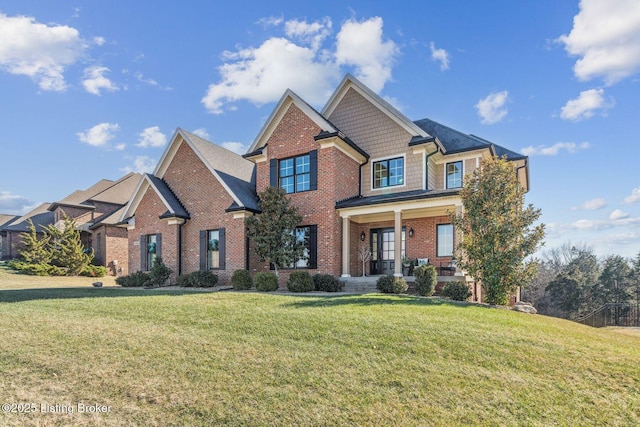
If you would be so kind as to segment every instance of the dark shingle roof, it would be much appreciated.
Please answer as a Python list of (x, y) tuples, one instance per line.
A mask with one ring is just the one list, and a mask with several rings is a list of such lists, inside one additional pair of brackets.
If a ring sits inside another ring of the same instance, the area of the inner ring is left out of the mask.
[(528, 158), (523, 155), (510, 150), (474, 135), (468, 135), (453, 129), (427, 118), (413, 122), (431, 135), (437, 138), (445, 149), (447, 154), (451, 154), (468, 151), (486, 148), (493, 149), (498, 157), (506, 155), (509, 160), (518, 160)]
[(173, 192), (163, 180), (151, 174), (145, 174), (146, 178), (156, 191), (159, 196), (166, 202), (167, 212), (160, 216), (160, 218), (168, 218), (175, 217), (189, 219), (190, 218), (189, 214), (177, 198)]
[(20, 217), (16, 215), (4, 214), (0, 214), (0, 227), (7, 225), (8, 225), (15, 220), (19, 218)]
[(358, 196), (340, 201), (336, 202), (336, 208), (346, 208), (364, 206), (388, 203), (432, 198), (458, 194), (460, 189), (448, 189), (446, 190), (415, 190), (397, 193), (390, 193), (364, 197)]

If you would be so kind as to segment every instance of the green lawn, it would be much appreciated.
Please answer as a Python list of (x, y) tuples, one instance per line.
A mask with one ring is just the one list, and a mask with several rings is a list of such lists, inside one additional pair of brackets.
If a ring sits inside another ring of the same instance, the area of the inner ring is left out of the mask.
[[(81, 288), (61, 289), (12, 289), (0, 291), (0, 402), (44, 405), (72, 406), (74, 413), (0, 413), (0, 425), (177, 425), (564, 425), (640, 425), (640, 337), (609, 330), (600, 330), (557, 319), (471, 305), (458, 305), (434, 299), (379, 295), (312, 297), (230, 292), (199, 293), (174, 291)], [(77, 404), (111, 406), (105, 414), (77, 413)], [(7, 273), (0, 272), (0, 289), (7, 280)]]

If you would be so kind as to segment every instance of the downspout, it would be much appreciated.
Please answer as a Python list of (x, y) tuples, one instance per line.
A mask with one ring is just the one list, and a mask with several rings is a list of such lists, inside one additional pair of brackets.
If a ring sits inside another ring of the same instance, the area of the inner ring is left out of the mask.
[(178, 273), (177, 271), (178, 276), (182, 275), (182, 225), (185, 223), (178, 223), (177, 237), (178, 251), (177, 255)]
[(358, 192), (358, 197), (362, 197), (362, 168), (369, 162), (369, 158), (367, 156), (364, 163), (360, 165), (359, 170)]
[(429, 183), (428, 185), (429, 179), (429, 167), (428, 162), (430, 157), (440, 152), (440, 148), (436, 143), (436, 148), (434, 152), (430, 153), (427, 154), (425, 158), (425, 167), (426, 173), (425, 180), (425, 189), (429, 191)]
[[(518, 179), (520, 169), (529, 167), (528, 166), (528, 163), (529, 161), (527, 156), (525, 159), (524, 165), (516, 168), (516, 179)], [(528, 168), (527, 171), (526, 177), (527, 193), (529, 190), (529, 179)]]

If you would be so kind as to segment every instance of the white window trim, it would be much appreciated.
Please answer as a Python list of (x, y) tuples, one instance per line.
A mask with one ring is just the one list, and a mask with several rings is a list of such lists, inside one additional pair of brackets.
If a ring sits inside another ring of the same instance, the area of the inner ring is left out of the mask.
[[(372, 192), (393, 189), (407, 187), (407, 168), (406, 153), (401, 153), (403, 154), (398, 154), (377, 158), (370, 161), (370, 187)], [(391, 159), (395, 159), (398, 158), (403, 158), (403, 185), (385, 186), (387, 187), (374, 188), (374, 163), (382, 161)]]

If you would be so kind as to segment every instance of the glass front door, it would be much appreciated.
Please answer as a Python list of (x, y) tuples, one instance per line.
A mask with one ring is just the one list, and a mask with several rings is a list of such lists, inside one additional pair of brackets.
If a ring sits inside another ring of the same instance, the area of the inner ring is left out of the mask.
[[(395, 232), (393, 228), (385, 229), (371, 229), (371, 251), (372, 255), (371, 262), (371, 274), (378, 274), (385, 275), (394, 274), (395, 264)], [(405, 231), (403, 227), (402, 232), (402, 241), (401, 253), (404, 257), (405, 251)]]

